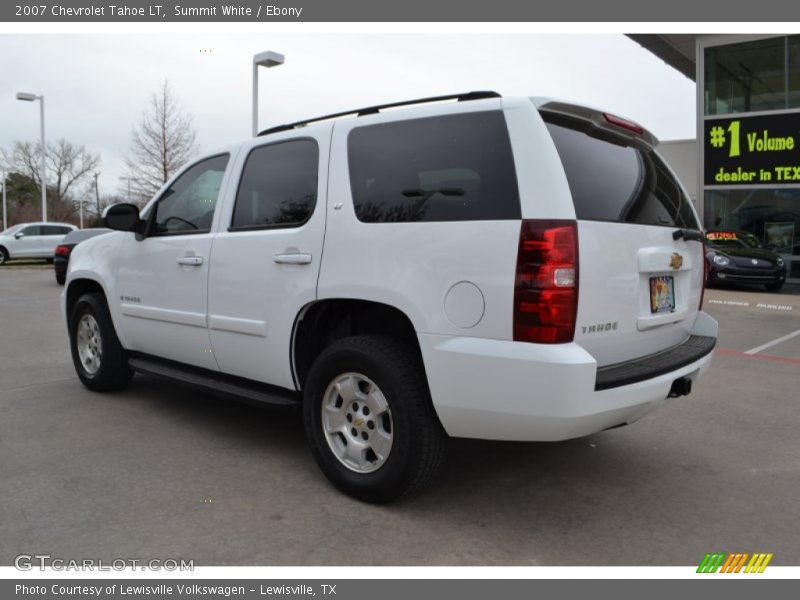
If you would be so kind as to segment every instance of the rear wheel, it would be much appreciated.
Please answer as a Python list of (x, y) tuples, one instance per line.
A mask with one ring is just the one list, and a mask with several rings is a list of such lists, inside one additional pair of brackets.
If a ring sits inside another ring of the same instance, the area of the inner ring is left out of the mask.
[(304, 393), (304, 423), (313, 454), (321, 469), (334, 485), (351, 496), (370, 502), (388, 502), (415, 490), (433, 478), (444, 458), (447, 437), (433, 409), (422, 365), (412, 349), (398, 340), (382, 336), (364, 335), (339, 340), (324, 350), (311, 368)]
[(126, 354), (117, 337), (104, 297), (96, 292), (80, 296), (72, 312), (69, 323), (70, 345), (74, 366), (79, 377), (85, 386), (95, 391), (111, 391), (121, 389), (128, 385), (134, 373), (128, 366)]
[(66, 284), (65, 283), (65, 279), (66, 277), (64, 273), (55, 272), (55, 277), (57, 284), (62, 285)]

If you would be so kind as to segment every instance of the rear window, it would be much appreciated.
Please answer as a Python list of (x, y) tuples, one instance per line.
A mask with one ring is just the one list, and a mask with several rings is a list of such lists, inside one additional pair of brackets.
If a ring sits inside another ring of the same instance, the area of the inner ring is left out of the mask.
[(62, 243), (77, 243), (109, 232), (112, 230), (101, 228), (92, 228), (94, 229), (74, 230), (67, 234)]
[(309, 219), (316, 206), (318, 177), (319, 153), (317, 143), (309, 138), (282, 142), (253, 149), (247, 159), (238, 189), (231, 230), (299, 226)]
[(351, 187), (357, 218), (364, 222), (420, 222), (519, 219), (521, 214), (513, 157), (505, 121), (501, 111), (486, 111), (385, 123), (355, 128), (348, 136), (348, 153)]
[(601, 139), (562, 123), (547, 122), (547, 126), (560, 156), (570, 187), (578, 219), (699, 229), (699, 225), (688, 198), (661, 158), (652, 150), (639, 149), (611, 139)]

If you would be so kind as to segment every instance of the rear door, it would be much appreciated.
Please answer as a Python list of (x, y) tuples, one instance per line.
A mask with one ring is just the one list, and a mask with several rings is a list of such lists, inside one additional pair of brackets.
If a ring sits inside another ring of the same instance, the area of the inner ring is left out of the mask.
[(223, 372), (287, 388), (294, 388), (290, 359), (291, 337), (296, 316), (305, 305), (315, 300), (325, 231), (326, 168), (332, 125), (316, 126), (301, 136), (271, 136), (240, 155), (234, 171), (242, 175), (228, 198), (219, 233), (213, 242), (208, 291), (210, 337), (215, 357)]
[(636, 125), (582, 109), (578, 115), (563, 114), (569, 111), (548, 112), (545, 105), (540, 110), (563, 164), (573, 199), (579, 231), (579, 295), (575, 340), (596, 358), (599, 366), (617, 363), (657, 352), (683, 342), (689, 335), (699, 310), (704, 274), (702, 241), (684, 239), (699, 234), (699, 222), (687, 194), (672, 172), (652, 147), (653, 137)]
[(53, 256), (55, 248), (72, 229), (70, 227), (59, 225), (42, 225), (42, 234), (39, 252), (40, 256), (46, 256), (49, 258)]

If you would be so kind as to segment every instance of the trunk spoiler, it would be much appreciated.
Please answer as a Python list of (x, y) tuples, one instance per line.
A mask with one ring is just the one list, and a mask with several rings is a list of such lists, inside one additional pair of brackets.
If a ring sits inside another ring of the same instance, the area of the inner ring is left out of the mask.
[(659, 143), (658, 139), (648, 130), (634, 122), (601, 110), (554, 100), (539, 98), (530, 98), (544, 118), (550, 117), (553, 121), (568, 120), (574, 125), (579, 125), (579, 128), (596, 137), (607, 138), (622, 138), (628, 144), (638, 146), (644, 146), (648, 149), (654, 149)]

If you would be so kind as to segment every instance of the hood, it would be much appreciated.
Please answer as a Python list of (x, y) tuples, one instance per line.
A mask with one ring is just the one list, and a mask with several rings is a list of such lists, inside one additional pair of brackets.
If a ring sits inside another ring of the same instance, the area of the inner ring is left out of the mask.
[(731, 257), (756, 258), (773, 262), (777, 261), (778, 255), (771, 251), (766, 249), (756, 248), (739, 248), (735, 247), (717, 248), (709, 245), (708, 251), (726, 255)]

